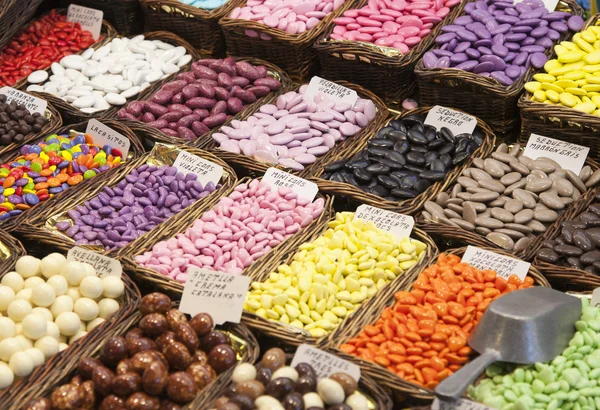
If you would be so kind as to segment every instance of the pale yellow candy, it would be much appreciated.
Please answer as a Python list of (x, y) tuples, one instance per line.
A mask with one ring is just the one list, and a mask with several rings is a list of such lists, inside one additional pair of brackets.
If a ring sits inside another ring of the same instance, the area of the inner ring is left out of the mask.
[(584, 30), (583, 32), (579, 33), (578, 33), (582, 39), (589, 43), (593, 44), (596, 40), (596, 36), (592, 31), (588, 30)]
[(559, 93), (564, 92), (564, 88), (560, 87), (554, 83), (542, 83), (541, 85), (541, 89), (544, 90), (551, 90), (555, 91)]
[(560, 102), (564, 105), (568, 107), (574, 107), (577, 103), (577, 99), (573, 95), (569, 93), (564, 92), (560, 94)]
[(563, 65), (562, 63), (555, 59), (550, 59), (552, 60), (549, 60), (545, 63), (544, 68), (546, 72), (562, 67)]
[[(582, 51), (578, 50), (574, 50), (558, 55), (558, 61), (564, 63), (571, 63), (576, 62), (582, 59), (586, 56), (586, 53)], [(563, 42), (562, 44), (566, 43), (567, 42)], [(564, 69), (564, 66), (563, 68), (560, 69)]]
[(548, 74), (542, 73), (537, 73), (539, 74), (535, 74), (533, 78), (537, 81), (541, 83), (550, 83), (556, 81), (556, 77)]
[(564, 89), (571, 87), (577, 87), (576, 83), (574, 81), (570, 80), (566, 80), (562, 79), (564, 80), (559, 80), (553, 83), (556, 86), (560, 87)]
[(581, 70), (577, 70), (565, 74), (564, 77), (564, 79), (575, 81), (577, 80), (584, 79), (586, 74), (586, 72)]
[(590, 65), (600, 64), (600, 50), (595, 50), (597, 51), (593, 51), (585, 57), (585, 62)]
[(559, 93), (556, 93), (558, 92), (552, 90), (548, 90), (547, 92), (546, 90), (546, 97), (547, 97), (549, 101), (551, 101), (555, 103), (559, 102)]
[(576, 104), (573, 108), (577, 110), (582, 111), (586, 113), (591, 114), (596, 108), (595, 104), (591, 103), (581, 102), (583, 103)]
[(561, 44), (555, 46), (554, 48), (555, 52), (557, 55), (558, 56), (569, 52), (569, 49), (562, 45), (561, 46), (562, 42)]
[(584, 90), (575, 86), (576, 87), (571, 87), (565, 88), (565, 92), (570, 93), (574, 95), (580, 96), (584, 96), (587, 95), (587, 91)]
[(583, 85), (582, 88), (583, 89), (588, 93), (593, 92), (599, 92), (600, 90), (600, 84), (585, 84), (587, 85)]
[(588, 82), (589, 83), (596, 84), (600, 84), (600, 76), (599, 76), (588, 74), (587, 76), (586, 74), (586, 79)]
[(584, 65), (582, 69), (585, 73), (586, 71), (586, 75), (592, 73), (599, 71), (600, 71), (600, 64), (596, 64), (592, 65)]
[[(579, 51), (578, 48), (578, 47), (575, 43), (568, 41), (564, 41), (560, 43), (562, 44), (561, 45), (569, 51)], [(560, 59), (559, 60), (560, 62)]]
[[(577, 37), (579, 38), (574, 38), (574, 41), (580, 49), (586, 52), (590, 53), (594, 51), (594, 48), (592, 44), (581, 37)], [(595, 41), (595, 36), (594, 39)]]

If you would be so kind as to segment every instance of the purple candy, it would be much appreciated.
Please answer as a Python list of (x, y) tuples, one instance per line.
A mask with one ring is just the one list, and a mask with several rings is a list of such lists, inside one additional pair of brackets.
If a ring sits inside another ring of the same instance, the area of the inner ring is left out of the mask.
[(585, 23), (582, 17), (580, 16), (572, 16), (568, 19), (567, 23), (568, 27), (571, 31), (579, 31), (584, 28)]
[(547, 56), (543, 53), (537, 53), (531, 54), (531, 57), (530, 61), (532, 66), (536, 68), (542, 68), (544, 65), (548, 60)]
[(483, 63), (479, 63), (476, 67), (473, 68), (473, 72), (476, 73), (488, 72), (494, 69), (494, 64), (491, 62), (481, 62)]
[(505, 73), (509, 78), (514, 79), (515, 79), (519, 77), (521, 73), (520, 71), (520, 67), (515, 65), (510, 65), (505, 69)]
[(491, 73), (491, 77), (499, 82), (504, 85), (511, 85), (514, 81), (501, 71), (495, 71)]

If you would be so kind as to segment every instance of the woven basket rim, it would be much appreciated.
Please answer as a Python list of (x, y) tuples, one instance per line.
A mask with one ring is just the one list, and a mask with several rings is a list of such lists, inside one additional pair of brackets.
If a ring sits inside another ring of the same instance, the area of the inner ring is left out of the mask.
[[(182, 14), (181, 17), (199, 19), (217, 19), (221, 17), (239, 2), (233, 1), (229, 1), (223, 5), (215, 9), (209, 10), (203, 9), (185, 4), (178, 0), (139, 0), (140, 5), (144, 8), (147, 8), (157, 12), (159, 11), (171, 14), (180, 14), (175, 10), (168, 12), (161, 7), (166, 6), (178, 9), (186, 15)], [(158, 7), (158, 10), (152, 7)]]

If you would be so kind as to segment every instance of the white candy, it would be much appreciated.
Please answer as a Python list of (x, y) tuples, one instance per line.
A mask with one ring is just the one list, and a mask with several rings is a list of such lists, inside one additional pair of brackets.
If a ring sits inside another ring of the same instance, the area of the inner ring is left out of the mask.
[(91, 299), (86, 297), (82, 297), (75, 302), (74, 307), (74, 312), (81, 320), (88, 321), (95, 319), (99, 313), (99, 309), (98, 305), (95, 301)]
[(19, 377), (24, 377), (29, 375), (33, 370), (34, 366), (33, 362), (31, 358), (27, 353), (23, 352), (17, 352), (10, 358), (9, 365), (10, 368), (15, 375)]
[(41, 83), (47, 80), (49, 76), (46, 70), (38, 70), (33, 72), (28, 76), (27, 81), (33, 84)]
[(104, 318), (99, 317), (89, 322), (86, 327), (87, 332), (89, 332), (101, 324), (106, 320)]
[(21, 322), (26, 315), (32, 313), (32, 305), (28, 301), (24, 300), (18, 300), (18, 299), (11, 302), (8, 307), (7, 312), (8, 316), (15, 322)]
[(86, 51), (81, 54), (81, 57), (85, 60), (89, 60), (92, 56), (93, 55), (95, 50), (92, 48), (88, 48)]
[(23, 329), (23, 333), (28, 339), (36, 340), (44, 336), (45, 336), (47, 328), (47, 322), (44, 316), (35, 313), (31, 313), (24, 318), (22, 322)]
[(63, 67), (68, 68), (80, 70), (84, 68), (85, 66), (85, 61), (81, 56), (77, 55), (70, 55), (61, 59), (60, 63)]
[(43, 353), (46, 360), (57, 353), (58, 353), (59, 349), (58, 342), (55, 338), (48, 336), (44, 336), (36, 341), (34, 345), (39, 350)]
[(15, 323), (10, 318), (4, 317), (0, 317), (0, 341), (5, 339), (14, 337), (16, 334), (16, 330)]
[(52, 337), (58, 341), (60, 337), (60, 331), (57, 325), (52, 321), (48, 321), (47, 324), (46, 336)]
[[(84, 269), (84, 277), (82, 280), (86, 278), (91, 276), (96, 277), (96, 271), (94, 267), (90, 264), (86, 263), (82, 263), (82, 265)], [(80, 286), (81, 288), (81, 283)]]
[(61, 270), (61, 274), (66, 278), (70, 286), (78, 286), (85, 275), (85, 269), (80, 262), (74, 261), (70, 261), (63, 265)]
[(16, 335), (15, 338), (21, 345), (23, 351), (32, 347), (33, 345), (33, 341), (27, 337), (22, 334), (18, 334), (20, 335)]
[(59, 343), (59, 352), (61, 352), (66, 349), (68, 348), (68, 344), (67, 344), (63, 342), (64, 343)]
[(60, 274), (61, 267), (65, 262), (56, 256), (58, 254), (51, 254), (44, 257), (41, 261), (41, 273), (44, 277), (49, 278)]
[(67, 291), (65, 295), (71, 298), (73, 302), (74, 302), (80, 298), (81, 296), (80, 292), (78, 287), (70, 287)]
[(111, 92), (106, 94), (105, 99), (109, 104), (116, 105), (124, 105), (126, 102), (126, 98), (119, 94), (113, 93), (115, 92)]
[(40, 277), (36, 276), (28, 278), (24, 282), (24, 288), (27, 289), (33, 289), (45, 283), (44, 279)]
[(99, 301), (98, 303), (99, 311), (98, 317), (105, 319), (111, 315), (119, 310), (119, 306), (118, 302), (110, 298), (106, 298)]
[(334, 380), (328, 378), (324, 378), (318, 381), (317, 387), (317, 391), (319, 395), (326, 404), (331, 405), (343, 403), (345, 396), (344, 390), (340, 384)]
[(137, 95), (141, 89), (139, 86), (135, 86), (123, 92), (120, 95), (125, 98), (129, 98), (135, 96), (133, 95)]
[(61, 334), (65, 336), (72, 336), (76, 334), (80, 329), (80, 325), (81, 321), (79, 317), (76, 313), (70, 312), (63, 312), (54, 320), (59, 329)]
[(0, 286), (0, 310), (1, 312), (5, 312), (10, 304), (16, 299), (15, 291), (10, 287), (6, 286), (4, 284)]
[(20, 342), (15, 338), (6, 338), (0, 342), (0, 360), (8, 362), (14, 354), (23, 350)]
[(69, 287), (67, 280), (61, 275), (56, 275), (49, 278), (46, 283), (53, 288), (57, 297), (65, 294), (67, 291)]
[(369, 408), (368, 400), (363, 396), (355, 392), (346, 399), (346, 404), (353, 410), (368, 410)]
[(31, 299), (34, 304), (38, 306), (45, 307), (51, 306), (55, 299), (56, 295), (53, 287), (45, 283), (44, 283), (32, 289), (32, 297)]
[(27, 278), (41, 274), (41, 261), (34, 257), (29, 255), (25, 255), (17, 260), (15, 265), (15, 269), (23, 278)]
[(116, 276), (107, 276), (102, 279), (104, 288), (103, 295), (109, 298), (116, 299), (123, 295), (124, 289), (124, 284), (120, 278)]
[(72, 103), (73, 105), (78, 108), (86, 108), (90, 107), (95, 104), (95, 97), (91, 95), (86, 95), (76, 98)]
[(18, 300), (25, 300), (29, 302), (31, 301), (32, 291), (32, 289), (22, 289), (15, 295), (15, 299)]
[(42, 316), (47, 321), (52, 321), (54, 318), (50, 310), (44, 307), (34, 307), (32, 311), (32, 314), (37, 314)]
[(278, 369), (273, 373), (272, 378), (273, 379), (284, 377), (288, 378), (295, 382), (296, 381), (298, 380), (299, 375), (297, 371), (293, 368), (290, 366), (285, 366), (283, 367)]
[(80, 330), (73, 336), (69, 338), (69, 344), (71, 344), (75, 342), (77, 340), (87, 335), (88, 333), (87, 331), (81, 330)]
[(0, 389), (3, 389), (9, 386), (13, 383), (14, 379), (14, 375), (12, 371), (9, 366), (2, 362), (0, 362)]
[[(24, 288), (24, 279), (18, 273), (13, 271), (14, 272), (9, 272), (3, 277), (1, 281), (1, 285), (10, 287), (15, 293)], [(0, 306), (0, 310), (3, 310)]]
[(51, 70), (54, 75), (64, 76), (65, 72), (65, 69), (58, 63), (55, 62), (51, 64)]
[(257, 372), (255, 366), (249, 363), (242, 363), (237, 365), (234, 370), (232, 376), (232, 380), (234, 383), (238, 383), (255, 380)]
[(62, 295), (57, 297), (50, 310), (54, 318), (58, 317), (61, 313), (68, 312), (72, 312), (74, 308), (74, 301), (70, 297), (66, 295)]
[(179, 67), (177, 65), (170, 63), (166, 63), (161, 66), (161, 70), (166, 74), (172, 74), (179, 71)]
[(304, 406), (305, 408), (316, 407), (320, 407), (324, 408), (325, 406), (322, 399), (321, 398), (318, 393), (313, 392), (311, 392), (304, 395), (303, 396)]
[(39, 349), (31, 347), (25, 350), (24, 353), (26, 353), (32, 361), (34, 366), (35, 367), (36, 367), (44, 363), (45, 359), (44, 355)]
[(88, 298), (94, 299), (99, 297), (103, 294), (104, 287), (102, 279), (101, 279), (96, 276), (86, 276), (81, 282), (79, 288), (81, 295)]

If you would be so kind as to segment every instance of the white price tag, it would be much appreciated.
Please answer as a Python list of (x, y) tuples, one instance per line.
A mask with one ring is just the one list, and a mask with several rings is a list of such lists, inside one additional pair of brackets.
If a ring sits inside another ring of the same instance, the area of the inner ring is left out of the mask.
[(199, 181), (203, 187), (210, 182), (218, 184), (223, 174), (223, 168), (219, 165), (182, 150), (177, 156), (173, 166), (183, 173), (193, 173), (197, 175)]
[(549, 158), (559, 163), (563, 169), (568, 169), (578, 175), (584, 165), (589, 152), (590, 148), (536, 134), (531, 134), (523, 154), (532, 159), (543, 157)]
[(529, 270), (531, 264), (518, 259), (507, 256), (472, 246), (468, 246), (462, 258), (462, 262), (468, 263), (480, 270), (492, 270), (496, 271), (498, 276), (507, 279), (513, 274), (517, 275), (521, 281), (525, 279)]
[(220, 325), (226, 322), (240, 323), (244, 303), (250, 282), (250, 277), (213, 271), (206, 269), (194, 267), (188, 269), (188, 277), (183, 292), (179, 309), (183, 312), (192, 315), (204, 312), (211, 315), (215, 324)]
[(331, 99), (335, 101), (342, 101), (347, 102), (354, 106), (358, 98), (356, 91), (327, 80), (317, 76), (313, 76), (304, 94), (304, 99), (307, 101), (313, 101), (315, 96), (320, 92), (327, 95)]
[(460, 399), (455, 401), (450, 401), (442, 400), (435, 398), (430, 409), (435, 410), (492, 410), (494, 409), (485, 405), (468, 400), (464, 399)]
[(74, 261), (91, 264), (95, 268), (97, 276), (101, 278), (108, 276), (116, 276), (120, 278), (123, 272), (121, 263), (117, 260), (80, 247), (73, 247), (68, 251), (67, 258), (68, 261)]
[(402, 239), (410, 235), (414, 226), (414, 217), (389, 211), (381, 209), (368, 205), (360, 205), (355, 212), (355, 217), (367, 221), (372, 221), (378, 228), (391, 233), (399, 239)]
[(355, 364), (307, 344), (303, 344), (298, 347), (292, 360), (291, 367), (294, 367), (300, 363), (306, 363), (311, 365), (316, 372), (319, 378), (323, 378), (339, 372), (347, 373), (358, 382), (360, 379), (361, 374), (360, 367)]
[(600, 306), (600, 288), (597, 288), (593, 291), (590, 303), (590, 306), (595, 307), (596, 307)]
[(277, 190), (280, 188), (285, 187), (289, 188), (299, 196), (308, 199), (312, 201), (318, 192), (318, 186), (314, 183), (276, 168), (269, 168), (263, 177), (262, 181), (267, 183), (271, 186), (272, 190)]
[(435, 105), (428, 113), (424, 123), (432, 126), (439, 130), (443, 127), (447, 128), (455, 135), (466, 133), (472, 133), (477, 125), (477, 121), (475, 117), (459, 111), (441, 106)]
[(130, 145), (129, 139), (106, 125), (95, 119), (90, 119), (86, 128), (86, 134), (92, 136), (94, 143), (95, 143), (101, 146), (107, 145), (120, 151), (122, 155), (122, 160), (126, 161)]
[(101, 31), (103, 16), (103, 11), (95, 9), (89, 8), (74, 4), (72, 4), (68, 7), (67, 14), (67, 21), (70, 22), (80, 23), (83, 30), (87, 30), (91, 32), (94, 40), (98, 40)]
[(14, 101), (15, 103), (24, 105), (31, 113), (38, 113), (44, 116), (47, 105), (47, 101), (40, 98), (35, 97), (29, 94), (19, 90), (9, 87), (2, 87), (0, 90), (0, 94), (6, 95), (7, 99), (7, 103)]

